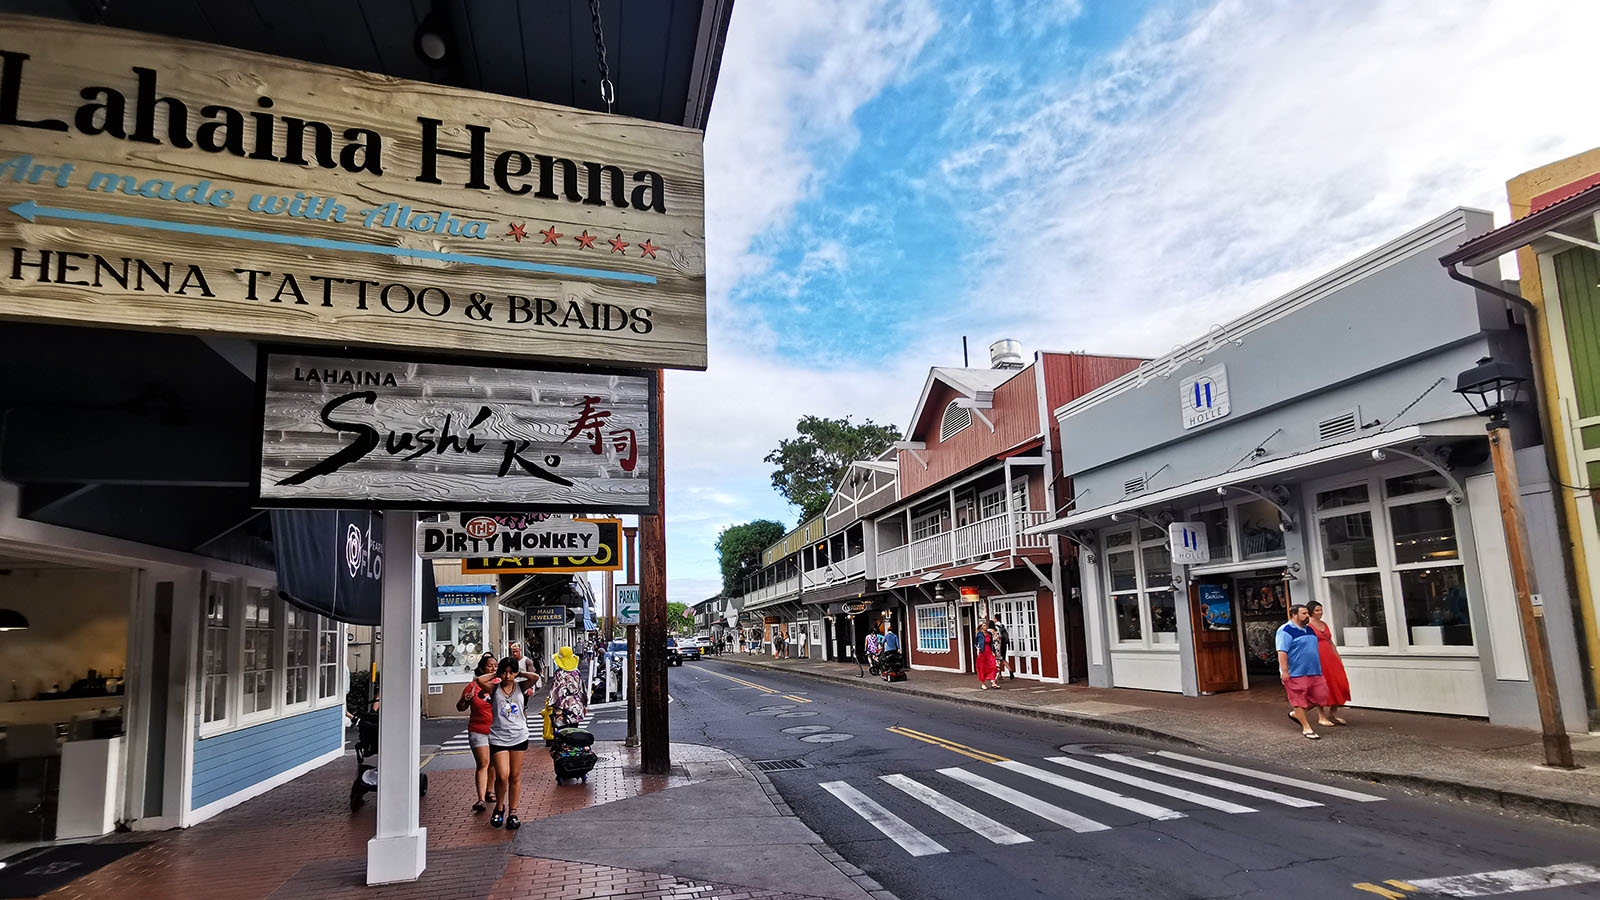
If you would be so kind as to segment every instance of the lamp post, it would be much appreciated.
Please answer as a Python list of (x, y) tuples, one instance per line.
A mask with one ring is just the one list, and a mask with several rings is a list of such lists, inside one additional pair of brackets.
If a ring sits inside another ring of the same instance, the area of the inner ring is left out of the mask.
[(1527, 648), (1539, 710), (1546, 766), (1576, 769), (1569, 737), (1565, 728), (1549, 648), (1544, 612), (1530, 565), (1526, 527), (1520, 499), (1520, 488), (1506, 414), (1507, 408), (1521, 401), (1527, 379), (1506, 363), (1485, 356), (1475, 367), (1459, 374), (1455, 390), (1485, 419), (1515, 594)]

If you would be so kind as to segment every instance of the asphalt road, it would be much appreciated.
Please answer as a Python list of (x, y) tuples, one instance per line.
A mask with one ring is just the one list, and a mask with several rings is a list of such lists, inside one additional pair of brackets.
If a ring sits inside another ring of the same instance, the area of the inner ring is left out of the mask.
[[(1006, 714), (709, 661), (670, 669), (672, 739), (712, 744), (756, 760), (791, 760), (805, 767), (768, 773), (795, 813), (845, 857), (905, 900), (1025, 900), (1068, 897), (1188, 898), (1271, 897), (1275, 898), (1489, 896), (1537, 887), (1537, 898), (1600, 897), (1600, 835), (1590, 829), (1435, 800), (1335, 776), (1309, 777), (1268, 761), (1235, 758)], [(593, 728), (602, 740), (622, 736), (622, 711), (596, 712)]]

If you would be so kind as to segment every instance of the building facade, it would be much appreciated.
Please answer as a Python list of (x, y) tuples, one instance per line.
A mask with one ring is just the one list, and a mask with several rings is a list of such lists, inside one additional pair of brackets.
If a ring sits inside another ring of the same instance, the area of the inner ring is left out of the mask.
[[(1291, 604), (1321, 601), (1348, 670), (1355, 705), (1476, 716), (1518, 726), (1538, 723), (1483, 423), (1453, 390), (1458, 375), (1486, 356), (1528, 368), (1525, 338), (1504, 299), (1440, 277), (1437, 256), (1491, 227), (1489, 213), (1459, 208), (1055, 411), (1075, 505), (1039, 531), (1063, 534), (1080, 547), (1091, 684), (1188, 693), (1279, 688), (1273, 636)], [(1523, 409), (1513, 419), (1518, 465), (1541, 585), (1551, 597), (1566, 593), (1550, 483), (1544, 468), (1536, 416)], [(1549, 610), (1557, 670), (1576, 689), (1577, 655), (1570, 616)], [(1474, 276), (1498, 284), (1498, 267), (1490, 260)], [(1581, 692), (1568, 691), (1567, 704), (1581, 710)]]

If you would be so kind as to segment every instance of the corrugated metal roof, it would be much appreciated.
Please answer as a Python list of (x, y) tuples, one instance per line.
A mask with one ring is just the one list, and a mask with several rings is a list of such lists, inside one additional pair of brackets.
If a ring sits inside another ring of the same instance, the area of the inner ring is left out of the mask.
[(1510, 223), (1465, 242), (1455, 250), (1440, 259), (1442, 265), (1451, 266), (1465, 262), (1469, 265), (1477, 265), (1526, 245), (1566, 222), (1600, 210), (1600, 183), (1596, 183)]

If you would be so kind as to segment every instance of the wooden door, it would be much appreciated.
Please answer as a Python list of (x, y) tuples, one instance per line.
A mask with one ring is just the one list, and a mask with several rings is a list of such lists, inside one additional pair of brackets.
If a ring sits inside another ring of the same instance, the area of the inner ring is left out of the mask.
[[(1197, 689), (1201, 694), (1244, 689), (1238, 642), (1238, 608), (1234, 601), (1231, 583), (1190, 584), (1189, 597), (1194, 640)], [(1202, 603), (1202, 591), (1206, 597)]]

